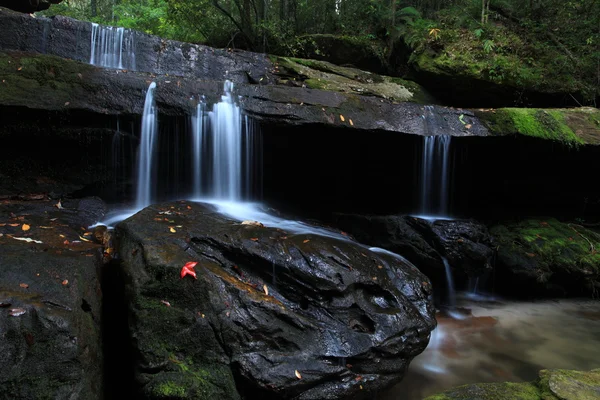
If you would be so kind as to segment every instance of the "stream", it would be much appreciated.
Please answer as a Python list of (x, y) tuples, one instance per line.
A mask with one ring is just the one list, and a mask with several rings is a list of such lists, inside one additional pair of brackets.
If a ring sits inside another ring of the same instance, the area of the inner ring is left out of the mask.
[(384, 395), (380, 396), (379, 400), (418, 400), (454, 387), (471, 383), (498, 382), (523, 382), (536, 380), (539, 370), (552, 368), (587, 370), (600, 368), (600, 309), (598, 301), (589, 299), (571, 300), (550, 300), (527, 302), (519, 302), (488, 297), (475, 296), (462, 293), (457, 297), (457, 310), (463, 314), (464, 318), (453, 318), (437, 312), (438, 327), (433, 331), (428, 348), (413, 360), (403, 381)]

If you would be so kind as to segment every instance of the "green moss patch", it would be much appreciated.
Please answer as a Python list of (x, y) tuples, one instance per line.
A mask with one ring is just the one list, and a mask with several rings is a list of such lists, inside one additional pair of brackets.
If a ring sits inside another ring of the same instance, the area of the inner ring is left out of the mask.
[(600, 110), (593, 108), (584, 107), (572, 109), (546, 109), (524, 108), (503, 108), (495, 110), (480, 110), (475, 113), (486, 125), (492, 134), (499, 135), (517, 134), (560, 142), (570, 145), (592, 144), (596, 145), (600, 144)]
[(494, 226), (489, 230), (499, 245), (499, 251), (509, 255), (513, 260), (515, 264), (530, 266), (531, 273), (535, 274), (538, 282), (547, 282), (553, 274), (558, 273), (590, 279), (598, 281), (600, 273), (600, 235), (579, 225), (559, 222), (555, 219), (548, 218), (546, 219), (531, 219)]
[(447, 391), (441, 394), (428, 397), (424, 400), (467, 400), (471, 399), (488, 400), (541, 400), (539, 389), (533, 383), (488, 383), (486, 384), (474, 384), (461, 386)]
[(277, 67), (280, 83), (285, 84), (303, 85), (309, 88), (380, 97), (386, 99), (397, 102), (409, 101), (427, 104), (434, 103), (435, 99), (430, 95), (419, 85), (413, 82), (372, 73), (353, 68), (339, 66), (323, 61), (272, 56), (271, 59)]

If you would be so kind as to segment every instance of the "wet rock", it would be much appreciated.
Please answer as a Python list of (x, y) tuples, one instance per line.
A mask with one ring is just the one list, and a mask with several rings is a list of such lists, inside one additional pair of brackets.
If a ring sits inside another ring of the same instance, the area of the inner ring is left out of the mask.
[(498, 257), (495, 271), (498, 289), (515, 295), (526, 296), (566, 296), (589, 295), (597, 292), (600, 288), (600, 254), (596, 251), (600, 245), (600, 236), (595, 232), (577, 224), (561, 222), (553, 218), (534, 218), (526, 220), (507, 222), (493, 226), (490, 230), (498, 245)]
[(101, 294), (96, 261), (99, 256), (99, 246), (86, 241), (81, 226), (95, 217), (92, 205), (95, 201), (91, 199), (71, 203), (78, 204), (77, 210), (58, 209), (53, 201), (5, 201), (0, 204), (0, 305), (0, 388), (3, 397), (14, 399), (50, 398), (55, 399), (102, 399), (102, 360), (100, 336), (100, 308)]
[(432, 234), (431, 238), (435, 246), (454, 268), (467, 277), (476, 277), (486, 274), (492, 267), (492, 261), (494, 254), (494, 246), (492, 238), (489, 233), (487, 227), (483, 224), (473, 220), (437, 220), (430, 225)]
[[(251, 397), (312, 399), (365, 398), (401, 379), (411, 359), (424, 349), (435, 323), (428, 280), (416, 268), (391, 255), (374, 253), (352, 241), (287, 232), (277, 229), (233, 221), (217, 213), (213, 206), (186, 202), (153, 205), (116, 226), (118, 252), (123, 261), (127, 296), (130, 306), (130, 333), (137, 356), (137, 381), (147, 399), (163, 398), (168, 391), (170, 398), (238, 398), (240, 394)], [(194, 268), (196, 276), (179, 277), (182, 267), (189, 261), (199, 262)]]
[(368, 216), (349, 214), (336, 214), (334, 218), (335, 224), (343, 230), (353, 235), (359, 242), (385, 249), (401, 255), (413, 263), (432, 280), (439, 276), (443, 280), (444, 272), (444, 266), (439, 254), (433, 246), (427, 241), (421, 232), (429, 230), (427, 221), (415, 217), (398, 215), (378, 216)]
[(343, 214), (336, 214), (335, 219), (335, 224), (355, 236), (357, 240), (370, 245), (380, 247), (404, 256), (413, 263), (434, 282), (436, 289), (442, 290), (446, 285), (445, 269), (442, 257), (447, 259), (456, 276), (463, 281), (470, 277), (477, 277), (483, 275), (491, 269), (491, 261), (494, 254), (492, 239), (485, 225), (472, 220), (443, 220), (429, 221), (419, 218), (408, 216), (367, 216)]

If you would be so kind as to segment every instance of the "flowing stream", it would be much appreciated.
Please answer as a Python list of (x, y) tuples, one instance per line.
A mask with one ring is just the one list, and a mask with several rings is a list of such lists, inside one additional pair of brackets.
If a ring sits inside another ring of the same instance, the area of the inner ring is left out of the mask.
[(92, 23), (91, 32), (90, 55), (90, 64), (102, 67), (135, 70), (136, 66), (135, 57), (135, 33), (127, 29), (121, 27), (103, 26), (96, 23)]
[(537, 380), (539, 370), (550, 368), (588, 370), (600, 368), (600, 311), (597, 300), (571, 300), (527, 302), (518, 302), (480, 296), (474, 300), (472, 295), (460, 294), (457, 298), (457, 310), (464, 315), (459, 319), (440, 313), (437, 314), (438, 326), (433, 332), (427, 349), (413, 360), (403, 381), (388, 392), (377, 397), (381, 400), (420, 400), (430, 395), (458, 386), (470, 383), (499, 382), (524, 382)]

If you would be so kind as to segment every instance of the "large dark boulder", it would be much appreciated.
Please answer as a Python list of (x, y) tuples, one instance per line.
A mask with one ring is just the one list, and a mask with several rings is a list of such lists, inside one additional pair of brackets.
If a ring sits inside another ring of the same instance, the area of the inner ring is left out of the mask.
[[(375, 253), (352, 241), (290, 232), (232, 220), (216, 212), (213, 206), (182, 201), (148, 207), (117, 226), (118, 250), (123, 263), (126, 284), (126, 296), (130, 305), (130, 333), (137, 359), (137, 382), (146, 399), (227, 398), (287, 398), (308, 399), (367, 398), (401, 379), (411, 359), (424, 350), (435, 324), (429, 280), (411, 265), (392, 255)], [(197, 280), (190, 276), (180, 277), (181, 268), (189, 261), (199, 262), (195, 268)]]
[(59, 210), (55, 201), (3, 201), (0, 207), (0, 337), (0, 397), (8, 399), (103, 399), (103, 360), (101, 346), (101, 290), (97, 266), (101, 252), (99, 246), (84, 238), (81, 228), (103, 216), (104, 205), (98, 198), (63, 202)]

